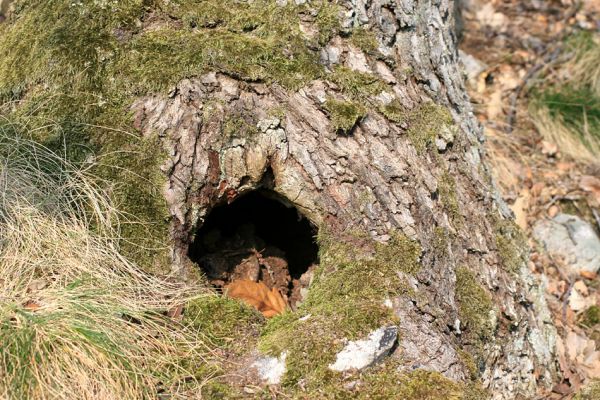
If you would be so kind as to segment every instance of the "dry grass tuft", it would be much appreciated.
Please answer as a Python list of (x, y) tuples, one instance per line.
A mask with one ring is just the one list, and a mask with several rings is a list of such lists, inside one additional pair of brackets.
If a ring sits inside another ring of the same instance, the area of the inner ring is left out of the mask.
[(582, 116), (582, 124), (573, 125), (566, 123), (559, 113), (553, 116), (549, 109), (537, 103), (533, 103), (530, 107), (530, 114), (537, 130), (541, 133), (545, 140), (556, 144), (562, 153), (566, 154), (579, 161), (588, 162), (597, 162), (600, 154), (600, 132), (592, 134), (589, 124), (585, 124), (585, 115)]
[(576, 83), (580, 87), (588, 87), (598, 96), (600, 96), (600, 36), (594, 37), (585, 36), (574, 42), (574, 48), (575, 55), (565, 67), (570, 74), (572, 82)]
[(557, 74), (560, 78), (560, 82), (550, 87), (542, 89), (530, 105), (530, 114), (536, 127), (545, 139), (558, 145), (562, 153), (569, 155), (574, 159), (586, 162), (597, 162), (600, 156), (600, 37), (589, 34), (580, 34), (567, 42), (568, 50), (572, 52), (572, 57), (560, 66)]
[(192, 384), (200, 384), (183, 365), (200, 365), (209, 350), (196, 333), (180, 326), (165, 316), (165, 311), (186, 301), (196, 289), (148, 275), (120, 255), (115, 239), (117, 214), (110, 206), (110, 202), (81, 168), (76, 168), (41, 146), (0, 132), (0, 348), (0, 398), (46, 399), (53, 398), (112, 399), (156, 398), (158, 393), (165, 392), (175, 398)]

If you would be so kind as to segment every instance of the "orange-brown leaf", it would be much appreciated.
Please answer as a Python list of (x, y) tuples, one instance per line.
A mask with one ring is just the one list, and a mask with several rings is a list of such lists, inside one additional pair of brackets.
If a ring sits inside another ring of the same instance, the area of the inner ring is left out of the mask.
[(247, 280), (238, 280), (230, 283), (226, 288), (226, 296), (241, 300), (260, 311), (267, 319), (284, 312), (287, 306), (286, 302), (280, 292), (274, 288), (270, 290), (263, 282), (255, 282)]

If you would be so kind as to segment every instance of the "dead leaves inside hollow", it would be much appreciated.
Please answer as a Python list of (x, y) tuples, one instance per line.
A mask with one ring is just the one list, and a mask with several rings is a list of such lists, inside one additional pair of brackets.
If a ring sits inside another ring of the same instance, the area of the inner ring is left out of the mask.
[(226, 288), (225, 294), (229, 297), (240, 300), (260, 311), (266, 318), (270, 318), (276, 315), (283, 313), (287, 308), (287, 303), (284, 298), (278, 290), (274, 288), (270, 289), (262, 282), (255, 282), (248, 280), (238, 280), (230, 283)]

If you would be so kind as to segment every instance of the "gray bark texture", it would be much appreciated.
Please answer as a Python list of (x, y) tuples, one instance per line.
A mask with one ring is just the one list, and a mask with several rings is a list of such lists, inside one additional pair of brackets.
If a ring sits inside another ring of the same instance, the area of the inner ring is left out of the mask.
[[(324, 104), (327, 98), (342, 96), (335, 85), (325, 80), (310, 81), (298, 91), (288, 91), (276, 85), (243, 81), (217, 72), (180, 82), (171, 95), (142, 98), (133, 106), (137, 127), (145, 134), (158, 133), (170, 156), (162, 168), (169, 181), (164, 191), (172, 215), (173, 263), (176, 272), (185, 276), (192, 267), (186, 252), (194, 233), (214, 206), (235, 200), (241, 194), (267, 185), (314, 223), (340, 235), (352, 228), (367, 230), (375, 240), (386, 242), (395, 230), (419, 242), (423, 250), (422, 267), (412, 284), (425, 301), (394, 300), (394, 308), (400, 320), (400, 342), (396, 352), (408, 366), (427, 368), (462, 382), (470, 376), (460, 358), (461, 349), (473, 345), (461, 335), (459, 309), (455, 296), (458, 268), (467, 268), (493, 299), (493, 336), (483, 344), (479, 369), (484, 385), (495, 399), (529, 398), (552, 383), (556, 373), (553, 358), (555, 333), (540, 286), (529, 273), (526, 257), (520, 257), (512, 272), (503, 265), (497, 226), (513, 217), (498, 195), (485, 162), (482, 131), (474, 117), (463, 84), (463, 76), (458, 59), (454, 29), (454, 4), (448, 0), (354, 0), (345, 2), (345, 27), (364, 27), (377, 35), (380, 57), (371, 57), (338, 36), (323, 50), (322, 63), (329, 67), (340, 64), (361, 72), (374, 74), (388, 84), (388, 90), (377, 98), (384, 104), (396, 100), (410, 111), (430, 101), (449, 110), (454, 123), (439, 125), (431, 146), (424, 151), (411, 140), (410, 123), (395, 123), (371, 108), (349, 134), (336, 133)], [(247, 117), (256, 130), (252, 135), (223, 135), (225, 120), (232, 115)], [(440, 231), (445, 240), (440, 254)], [(275, 115), (268, 110), (284, 110)]]

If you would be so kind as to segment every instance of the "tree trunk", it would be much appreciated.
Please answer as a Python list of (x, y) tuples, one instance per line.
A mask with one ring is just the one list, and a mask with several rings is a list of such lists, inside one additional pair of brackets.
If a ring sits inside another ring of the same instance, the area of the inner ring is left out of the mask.
[[(485, 161), (482, 131), (474, 117), (464, 88), (453, 29), (453, 3), (448, 0), (413, 0), (345, 1), (341, 34), (331, 39), (321, 52), (321, 62), (331, 71), (342, 65), (360, 77), (373, 75), (386, 86), (382, 93), (353, 93), (326, 75), (295, 91), (273, 84), (243, 80), (229, 74), (213, 73), (181, 81), (170, 95), (141, 98), (133, 107), (137, 127), (147, 136), (157, 131), (170, 155), (162, 168), (169, 180), (164, 192), (173, 219), (171, 226), (174, 271), (186, 277), (194, 267), (187, 254), (196, 232), (215, 206), (233, 202), (245, 193), (268, 187), (307, 218), (342, 241), (349, 230), (366, 230), (375, 241), (387, 242), (398, 232), (418, 242), (421, 246), (420, 269), (413, 283), (421, 301), (395, 300), (394, 311), (399, 318), (400, 342), (395, 352), (406, 365), (428, 368), (456, 381), (467, 381), (472, 374), (462, 356), (464, 350), (476, 354), (478, 374), (495, 399), (531, 397), (540, 389), (550, 385), (556, 372), (553, 361), (555, 332), (540, 287), (528, 271), (527, 243), (512, 223), (512, 214), (497, 194)], [(376, 35), (378, 50), (365, 52), (353, 44), (348, 33), (360, 27)], [(478, 341), (463, 331), (474, 327), (473, 318), (491, 323), (490, 334)], [(467, 316), (481, 298), (492, 298), (491, 315)], [(356, 107), (345, 114), (334, 106)], [(474, 292), (459, 286), (476, 283)]]

